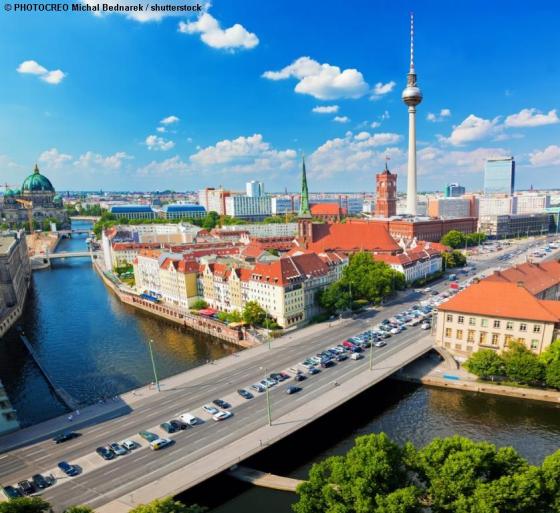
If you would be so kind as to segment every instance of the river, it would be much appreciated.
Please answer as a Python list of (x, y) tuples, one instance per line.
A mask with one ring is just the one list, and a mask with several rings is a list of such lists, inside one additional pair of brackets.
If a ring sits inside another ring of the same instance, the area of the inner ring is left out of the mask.
[[(147, 341), (152, 338), (159, 377), (168, 376), (218, 358), (237, 349), (222, 342), (192, 333), (140, 313), (120, 303), (104, 286), (86, 258), (55, 262), (51, 270), (33, 273), (33, 289), (20, 323), (56, 382), (79, 401), (90, 402), (120, 393), (153, 380)], [(330, 455), (343, 453), (349, 449), (356, 435), (383, 431), (399, 442), (411, 441), (419, 445), (427, 443), (436, 436), (448, 436), (456, 433), (478, 440), (488, 440), (500, 446), (511, 445), (536, 465), (560, 446), (560, 406), (456, 391), (435, 389), (387, 380), (293, 436), (251, 459), (248, 464), (258, 469), (305, 479), (312, 462)], [(53, 395), (13, 330), (0, 341), (0, 375), (23, 425), (29, 425), (64, 412), (64, 408)], [(197, 502), (211, 507), (214, 513), (288, 513), (296, 498), (294, 494), (250, 487), (224, 477), (217, 477), (184, 495), (185, 502)], [(84, 236), (77, 236), (60, 243), (61, 252), (85, 248)]]

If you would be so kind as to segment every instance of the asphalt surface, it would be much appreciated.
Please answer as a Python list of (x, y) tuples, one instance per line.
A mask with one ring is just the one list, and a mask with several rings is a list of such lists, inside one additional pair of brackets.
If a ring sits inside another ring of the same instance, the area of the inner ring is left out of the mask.
[[(59, 445), (47, 440), (11, 451), (0, 456), (0, 481), (1, 485), (14, 484), (36, 473), (54, 473), (58, 483), (41, 494), (59, 511), (72, 504), (86, 504), (97, 507), (155, 480), (203, 456), (210, 454), (220, 457), (219, 449), (267, 423), (266, 394), (250, 390), (250, 385), (263, 379), (265, 366), (268, 374), (289, 369), (306, 358), (361, 332), (403, 310), (425, 298), (423, 294), (411, 291), (395, 303), (373, 311), (368, 311), (357, 319), (337, 321), (328, 329), (303, 339), (295, 331), (290, 342), (250, 358), (239, 357), (239, 361), (220, 372), (220, 362), (209, 366), (208, 374), (184, 387), (164, 391), (141, 401), (128, 413), (80, 430), (82, 437)], [(360, 361), (346, 360), (299, 383), (289, 380), (273, 387), (269, 393), (273, 420), (308, 401), (319, 398), (324, 391), (334, 386), (334, 381), (341, 382), (367, 370), (371, 350), (376, 365), (427, 333), (418, 327), (409, 327), (407, 330), (386, 340), (387, 347), (367, 349)], [(129, 438), (141, 442), (141, 447), (108, 463), (95, 453), (95, 447)], [(186, 412), (191, 412), (203, 419), (205, 423), (168, 436), (157, 425)], [(231, 403), (234, 416), (222, 422), (214, 422), (200, 407), (216, 398), (222, 398)], [(144, 429), (175, 440), (172, 446), (156, 452), (150, 450), (146, 441), (141, 440), (136, 434)], [(78, 465), (84, 470), (78, 477), (68, 478), (55, 468), (62, 459)], [(497, 260), (497, 255), (484, 261), (474, 261), (478, 273), (497, 265), (508, 265)], [(256, 397), (250, 400), (243, 399), (235, 392), (239, 388), (248, 388)], [(289, 385), (301, 386), (303, 390), (293, 395), (286, 395), (285, 388)], [(442, 280), (436, 285), (431, 285), (432, 289), (447, 289), (447, 283)], [(520, 250), (536, 243), (531, 241), (515, 247)], [(499, 254), (512, 253), (512, 249)]]

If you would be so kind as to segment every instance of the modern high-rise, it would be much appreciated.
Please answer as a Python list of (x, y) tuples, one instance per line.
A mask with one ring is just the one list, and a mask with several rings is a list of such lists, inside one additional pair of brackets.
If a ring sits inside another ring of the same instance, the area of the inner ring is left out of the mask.
[(393, 174), (389, 171), (386, 163), (384, 171), (376, 175), (376, 193), (375, 216), (390, 217), (396, 216), (396, 206), (397, 200), (396, 196), (397, 188), (397, 175)]
[(515, 187), (515, 164), (514, 157), (497, 157), (487, 159), (484, 172), (484, 194), (513, 194)]
[(465, 194), (465, 187), (464, 187), (457, 183), (452, 183), (445, 186), (445, 197), (460, 197)]
[(407, 214), (412, 215), (417, 215), (417, 178), (416, 155), (416, 124), (415, 120), (416, 114), (416, 106), (420, 104), (423, 98), (422, 92), (417, 84), (414, 62), (414, 45), (413, 41), (414, 33), (414, 18), (411, 12), (410, 21), (410, 68), (407, 77), (407, 85), (402, 94), (402, 100), (408, 106), (409, 120), (408, 159), (407, 190)]
[(259, 181), (252, 180), (246, 183), (246, 195), (249, 197), (259, 197), (265, 195), (264, 188), (264, 183)]

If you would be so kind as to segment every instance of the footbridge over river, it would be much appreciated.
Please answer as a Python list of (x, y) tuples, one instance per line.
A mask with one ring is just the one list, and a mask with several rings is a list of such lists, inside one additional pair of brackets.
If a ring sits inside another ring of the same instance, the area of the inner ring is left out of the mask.
[[(274, 341), (271, 348), (264, 344), (167, 379), (160, 383), (160, 393), (155, 385), (132, 391), (113, 401), (83, 408), (79, 417), (69, 422), (66, 415), (0, 438), (0, 453), (10, 451), (0, 457), (0, 481), (4, 484), (16, 483), (38, 472), (52, 473), (59, 478), (57, 484), (44, 492), (43, 496), (60, 512), (72, 504), (88, 504), (103, 513), (120, 513), (157, 498), (178, 494), (227, 469), (311, 423), (433, 349), (433, 339), (418, 328), (412, 328), (390, 339), (387, 347), (366, 349), (363, 359), (343, 361), (297, 384), (303, 390), (291, 396), (285, 393), (286, 386), (296, 383), (291, 379), (272, 388), (268, 394), (253, 391), (255, 398), (248, 400), (241, 398), (236, 391), (250, 386), (272, 372), (284, 371), (293, 376), (298, 363), (307, 357), (338, 343), (370, 326), (373, 319), (340, 320), (330, 326), (316, 325)], [(104, 461), (94, 452), (96, 447), (126, 438), (134, 440), (141, 446), (129, 454), (110, 461)], [(201, 424), (168, 436), (158, 425), (187, 411), (199, 418)], [(233, 416), (218, 423), (201, 407), (218, 397), (231, 403)], [(160, 451), (151, 451), (138, 433), (145, 430), (173, 439), (174, 444)], [(81, 432), (82, 436), (66, 444), (52, 445), (51, 436), (71, 427)], [(79, 466), (81, 474), (71, 479), (65, 478), (55, 466), (62, 459)], [(34, 461), (40, 455), (40, 463)]]

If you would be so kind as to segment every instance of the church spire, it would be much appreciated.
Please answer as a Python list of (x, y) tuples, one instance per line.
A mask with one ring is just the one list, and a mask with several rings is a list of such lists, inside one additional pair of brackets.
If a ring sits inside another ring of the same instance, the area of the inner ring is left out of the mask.
[(299, 217), (311, 217), (309, 202), (309, 196), (307, 183), (305, 161), (304, 156), (302, 156), (302, 176), (301, 195), (299, 213)]

